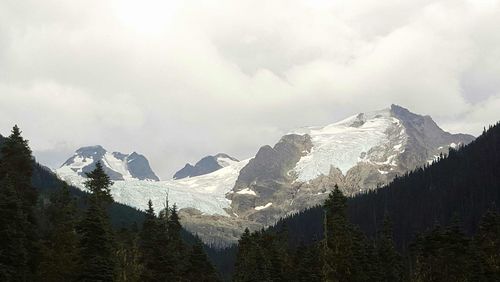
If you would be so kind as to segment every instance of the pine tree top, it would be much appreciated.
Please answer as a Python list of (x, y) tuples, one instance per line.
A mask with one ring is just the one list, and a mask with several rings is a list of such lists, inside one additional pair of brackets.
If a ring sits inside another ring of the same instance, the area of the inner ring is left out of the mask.
[(98, 161), (94, 170), (85, 175), (89, 178), (84, 183), (85, 187), (90, 191), (92, 195), (94, 200), (96, 200), (100, 203), (110, 203), (113, 201), (112, 197), (110, 193), (110, 188), (113, 184), (109, 177), (105, 172), (100, 161)]

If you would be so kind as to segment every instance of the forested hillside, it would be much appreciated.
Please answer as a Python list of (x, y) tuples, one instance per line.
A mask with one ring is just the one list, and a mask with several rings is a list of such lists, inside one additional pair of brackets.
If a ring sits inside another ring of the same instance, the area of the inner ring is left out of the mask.
[[(90, 193), (82, 193), (60, 181), (47, 169), (34, 162), (28, 143), (22, 136), (19, 128), (15, 125), (10, 136), (1, 140), (0, 153), (0, 281), (196, 281), (219, 281), (218, 275), (208, 260), (202, 242), (182, 229), (175, 204), (170, 207), (166, 201), (166, 207), (155, 213), (150, 201), (149, 209), (145, 214), (131, 208), (115, 204), (110, 193), (110, 188), (113, 183), (105, 172), (101, 163), (97, 163), (95, 169), (88, 173), (85, 186)], [(110, 217), (114, 218), (114, 229)]]

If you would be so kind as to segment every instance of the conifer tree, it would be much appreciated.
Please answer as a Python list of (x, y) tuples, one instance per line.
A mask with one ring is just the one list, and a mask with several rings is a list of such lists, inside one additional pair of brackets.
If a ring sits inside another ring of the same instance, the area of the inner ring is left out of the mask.
[(391, 282), (402, 281), (404, 273), (403, 268), (401, 255), (396, 251), (393, 240), (392, 235), (392, 225), (389, 218), (385, 216), (382, 229), (378, 236), (376, 244), (376, 258), (378, 273), (377, 280), (380, 281)]
[(155, 265), (157, 262), (155, 246), (155, 236), (158, 231), (156, 214), (155, 214), (151, 200), (148, 201), (148, 207), (143, 225), (140, 235), (140, 241), (141, 261), (143, 268), (141, 275), (141, 281), (154, 281), (154, 277), (157, 276), (155, 272)]
[(483, 217), (480, 224), (479, 231), (474, 240), (478, 255), (479, 260), (478, 262), (481, 269), (481, 279), (484, 281), (500, 281), (500, 215), (494, 211), (488, 211)]
[(110, 188), (113, 184), (109, 177), (105, 172), (102, 165), (100, 161), (98, 161), (95, 166), (95, 169), (85, 175), (89, 178), (84, 182), (84, 186), (90, 191), (91, 195), (90, 199), (103, 207), (113, 201), (112, 197), (110, 193)]
[(320, 260), (318, 255), (319, 251), (318, 247), (316, 243), (310, 246), (306, 246), (301, 242), (297, 248), (294, 257), (293, 269), (292, 273), (294, 274), (290, 281), (305, 282), (317, 282), (322, 281)]
[(29, 275), (30, 271), (28, 263), (29, 255), (27, 248), (27, 240), (25, 232), (25, 226), (29, 224), (13, 184), (10, 181), (9, 177), (4, 177), (0, 182), (0, 281), (29, 281)]
[[(181, 280), (186, 266), (186, 252), (183, 240), (182, 241), (181, 234), (182, 226), (181, 226), (179, 217), (176, 205), (174, 204), (170, 210), (168, 219), (167, 224), (167, 233), (168, 237), (167, 246), (167, 252), (165, 258), (164, 266), (167, 271), (167, 281), (177, 281)], [(168, 211), (168, 205), (167, 208)]]
[(112, 183), (108, 176), (104, 172), (102, 165), (98, 162), (95, 169), (86, 175), (89, 179), (85, 182), (85, 187), (91, 191), (88, 207), (80, 227), (81, 238), (80, 243), (80, 247), (81, 251), (80, 256), (81, 260), (80, 281), (112, 281), (115, 273), (115, 245), (109, 219), (106, 211), (106, 207), (112, 200), (109, 190)]
[(348, 281), (354, 276), (355, 256), (353, 245), (353, 233), (346, 214), (346, 198), (336, 184), (334, 189), (330, 194), (324, 205), (325, 211), (324, 227), (325, 233), (322, 251), (323, 267), (323, 276), (326, 281)]
[(76, 278), (75, 274), (77, 270), (78, 262), (78, 239), (76, 233), (76, 207), (75, 202), (70, 195), (68, 186), (65, 183), (60, 190), (52, 195), (50, 204), (46, 209), (49, 228), (47, 237), (42, 246), (41, 259), (39, 270), (39, 279), (43, 281), (72, 281)]
[[(0, 180), (3, 184), (0, 192), (2, 215), (3, 218), (0, 223), (1, 236), (0, 249), (0, 272), (7, 273), (15, 272), (16, 280), (20, 281), (33, 280), (35, 275), (38, 262), (38, 239), (36, 231), (36, 218), (34, 214), (34, 209), (37, 199), (37, 193), (31, 184), (31, 180), (33, 169), (33, 161), (28, 143), (21, 135), (21, 130), (15, 125), (9, 137), (5, 139), (0, 152)], [(12, 258), (8, 250), (15, 246), (16, 250), (12, 254)], [(7, 216), (11, 213), (11, 217)]]
[(247, 227), (241, 236), (241, 237), (238, 243), (238, 251), (235, 264), (235, 268), (234, 281), (239, 282), (247, 282), (254, 281), (254, 276), (252, 271), (255, 267), (255, 263), (253, 254), (254, 248), (250, 232)]
[(140, 242), (139, 246), (141, 253), (141, 260), (142, 268), (141, 281), (166, 281), (170, 274), (167, 265), (169, 253), (168, 252), (168, 245), (169, 243), (167, 229), (168, 220), (164, 216), (165, 213), (161, 213), (162, 217), (158, 218), (155, 213), (151, 200), (149, 200), (145, 219), (142, 230), (140, 234)]
[(142, 265), (140, 262), (140, 253), (138, 245), (137, 227), (133, 225), (130, 229), (123, 228), (118, 232), (116, 236), (117, 246), (116, 250), (117, 264), (117, 271), (115, 281), (120, 282), (141, 282)]
[(197, 238), (189, 253), (188, 264), (183, 278), (187, 281), (212, 282), (219, 281), (215, 270), (208, 260), (208, 258), (203, 249), (203, 244), (199, 238)]
[(412, 279), (419, 281), (472, 281), (473, 254), (471, 251), (469, 239), (462, 233), (458, 224), (455, 223), (451, 226), (446, 228), (436, 227), (429, 233), (419, 237), (414, 245), (412, 245)]

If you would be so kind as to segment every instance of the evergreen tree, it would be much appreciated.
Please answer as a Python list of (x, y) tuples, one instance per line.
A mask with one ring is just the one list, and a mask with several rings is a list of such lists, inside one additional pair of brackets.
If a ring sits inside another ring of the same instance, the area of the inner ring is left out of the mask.
[(188, 261), (188, 266), (183, 276), (183, 280), (188, 281), (210, 282), (219, 281), (216, 273), (213, 267), (208, 260), (207, 256), (203, 249), (203, 244), (199, 238), (196, 238), (196, 240), (190, 251)]
[[(3, 184), (0, 192), (2, 215), (0, 229), (3, 234), (0, 246), (0, 268), (0, 272), (9, 273), (16, 272), (16, 280), (20, 281), (33, 280), (35, 275), (38, 262), (38, 239), (36, 231), (36, 218), (34, 213), (34, 209), (37, 199), (37, 191), (32, 187), (31, 182), (33, 160), (31, 154), (31, 150), (28, 145), (28, 141), (21, 136), (21, 132), (17, 125), (13, 127), (10, 137), (5, 139), (0, 151), (0, 180)], [(14, 246), (16, 247), (15, 254), (10, 255), (9, 250)], [(13, 216), (7, 217), (8, 213)]]
[(81, 266), (80, 281), (112, 281), (115, 273), (115, 244), (108, 216), (106, 212), (106, 205), (112, 201), (109, 189), (112, 183), (102, 168), (102, 165), (98, 162), (95, 169), (86, 176), (90, 179), (85, 182), (85, 187), (91, 191), (88, 208), (80, 227), (81, 238), (80, 243), (80, 250)]
[(429, 233), (419, 237), (414, 245), (412, 245), (412, 279), (416, 281), (472, 281), (473, 267), (474, 263), (470, 245), (470, 241), (461, 231), (459, 225), (456, 223), (451, 226), (446, 228), (436, 227)]
[(290, 281), (292, 278), (291, 274), (292, 272), (291, 268), (292, 260), (289, 254), (288, 237), (288, 230), (286, 225), (284, 225), (276, 232), (268, 232), (262, 231), (260, 236), (263, 241), (261, 246), (265, 260), (267, 260), (269, 264), (269, 273), (271, 281)]
[(246, 228), (238, 242), (238, 249), (235, 266), (234, 282), (249, 282), (254, 280), (253, 270), (256, 269), (256, 265), (257, 263), (254, 256), (255, 248), (254, 244), (252, 240), (250, 232), (248, 228)]
[(151, 199), (148, 202), (148, 207), (143, 225), (140, 235), (140, 241), (141, 261), (143, 268), (141, 276), (141, 281), (154, 281), (154, 277), (156, 277), (155, 268), (156, 263), (158, 263), (157, 259), (155, 255), (156, 252), (155, 247), (155, 236), (158, 231), (156, 214), (155, 214)]
[(482, 281), (500, 281), (500, 215), (494, 211), (488, 211), (483, 217), (480, 224), (478, 233), (475, 237), (474, 240), (478, 255), (479, 260), (478, 263), (481, 270), (482, 270), (480, 275)]
[(126, 282), (137, 282), (141, 281), (142, 266), (140, 262), (140, 253), (138, 244), (137, 227), (133, 225), (131, 229), (123, 228), (118, 232), (116, 237), (117, 243), (116, 253), (117, 261), (117, 271), (115, 281)]
[(10, 180), (15, 186), (16, 191), (19, 195), (27, 214), (30, 215), (37, 200), (37, 195), (36, 191), (31, 184), (31, 178), (33, 171), (33, 161), (30, 147), (29, 149), (28, 141), (22, 137), (20, 129), (15, 125), (12, 130), (11, 135), (7, 138), (5, 140), (0, 151), (1, 156), (0, 161), (0, 179), (9, 176)]
[(172, 209), (166, 208), (167, 212), (169, 209), (167, 224), (167, 243), (167, 250), (165, 258), (164, 266), (167, 272), (167, 281), (177, 281), (181, 280), (186, 266), (186, 252), (185, 248), (184, 243), (181, 237), (182, 226), (181, 226), (179, 217), (176, 205), (174, 203)]
[(294, 274), (290, 281), (305, 282), (317, 282), (322, 281), (320, 260), (318, 255), (319, 251), (318, 244), (313, 244), (310, 246), (305, 246), (302, 242), (298, 247), (295, 253), (294, 258), (293, 269), (292, 273)]
[(325, 211), (324, 227), (325, 233), (322, 252), (323, 266), (323, 276), (326, 281), (350, 281), (354, 274), (355, 258), (353, 236), (352, 230), (346, 215), (346, 198), (336, 185), (334, 189), (330, 194), (324, 205)]
[(140, 246), (142, 268), (141, 281), (167, 281), (170, 269), (167, 266), (169, 253), (168, 252), (168, 247), (169, 243), (167, 229), (168, 219), (164, 218), (165, 213), (161, 213), (163, 217), (159, 218), (157, 217), (153, 208), (151, 200), (149, 200), (145, 219), (142, 230), (140, 234)]
[(29, 224), (26, 216), (23, 210), (21, 202), (18, 197), (14, 186), (10, 181), (9, 177), (4, 177), (0, 182), (0, 271), (0, 281), (29, 281), (29, 276), (30, 270), (28, 264), (29, 254), (27, 248), (27, 240), (25, 231), (25, 227)]
[(100, 161), (98, 161), (95, 166), (95, 169), (89, 173), (85, 173), (88, 179), (84, 182), (84, 186), (90, 191), (91, 195), (91, 200), (95, 201), (98, 205), (105, 205), (114, 202), (110, 193), (110, 187), (114, 184), (106, 174), (104, 170)]
[(52, 195), (50, 204), (46, 209), (49, 228), (47, 237), (42, 246), (42, 257), (39, 269), (39, 279), (42, 281), (72, 281), (76, 278), (75, 274), (77, 270), (78, 262), (78, 239), (76, 233), (76, 206), (74, 200), (70, 195), (68, 186), (65, 183), (60, 190)]
[(382, 230), (379, 234), (376, 244), (376, 254), (378, 266), (378, 277), (377, 281), (394, 282), (403, 280), (404, 272), (401, 255), (396, 251), (392, 237), (392, 225), (389, 218), (386, 216), (384, 220)]

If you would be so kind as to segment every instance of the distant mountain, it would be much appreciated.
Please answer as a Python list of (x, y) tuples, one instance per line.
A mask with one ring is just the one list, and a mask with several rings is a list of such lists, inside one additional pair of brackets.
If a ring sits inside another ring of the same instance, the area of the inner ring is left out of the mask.
[[(350, 195), (370, 191), (389, 183), (397, 176), (434, 161), (451, 148), (457, 148), (471, 142), (475, 138), (470, 135), (449, 133), (444, 131), (428, 116), (417, 115), (399, 106), (393, 105), (387, 109), (357, 114), (330, 125), (300, 128), (284, 136), (273, 146), (266, 145), (260, 148), (254, 157), (239, 162), (229, 156), (219, 155), (206, 157), (194, 165), (188, 165), (176, 174), (173, 180), (156, 182), (146, 181), (116, 181), (111, 191), (116, 201), (142, 209), (146, 208), (147, 202), (150, 198), (155, 206), (162, 206), (168, 194), (169, 202), (178, 206), (183, 224), (189, 231), (196, 233), (206, 242), (235, 242), (246, 226), (255, 229), (272, 224), (284, 216), (299, 212), (322, 203), (334, 185), (338, 184), (345, 194)], [(58, 175), (83, 190), (83, 169), (95, 159), (107, 159), (108, 167), (123, 177), (121, 162), (111, 160), (122, 158), (95, 148), (86, 152), (78, 153), (57, 171)]]
[(130, 180), (136, 180), (159, 181), (159, 179), (151, 168), (148, 161), (144, 156), (134, 152), (130, 154), (125, 154), (118, 152), (109, 152), (99, 145), (83, 147), (75, 152), (73, 156), (63, 163), (61, 167), (56, 170), (58, 175), (68, 175), (75, 174), (79, 176), (85, 177), (85, 173), (92, 171), (95, 167), (96, 162), (100, 161), (103, 165), (105, 171), (110, 178), (115, 181)]
[(198, 161), (194, 166), (188, 163), (180, 170), (174, 174), (173, 179), (179, 179), (207, 174), (215, 171), (239, 161), (239, 160), (226, 154), (220, 153), (213, 156), (207, 156)]
[(443, 130), (428, 116), (417, 115), (397, 105), (393, 105), (386, 109), (358, 114), (326, 126), (309, 127), (298, 129), (286, 135), (273, 147), (264, 145), (240, 172), (234, 188), (228, 196), (231, 201), (232, 211), (240, 217), (248, 218), (266, 225), (272, 223), (287, 214), (297, 212), (323, 202), (334, 185), (338, 184), (345, 193), (351, 195), (374, 189), (390, 182), (397, 176), (433, 161), (450, 150), (469, 143), (475, 138), (471, 135), (459, 134), (451, 134)]

